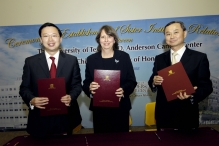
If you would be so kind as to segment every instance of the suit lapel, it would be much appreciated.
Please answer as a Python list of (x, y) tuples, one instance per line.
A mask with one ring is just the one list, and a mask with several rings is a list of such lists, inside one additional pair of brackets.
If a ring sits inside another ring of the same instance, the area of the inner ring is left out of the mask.
[(46, 59), (45, 53), (40, 53), (42, 54), (39, 54), (38, 60), (40, 67), (41, 65), (42, 70), (45, 74), (45, 75), (48, 79), (50, 77), (48, 65)]
[(96, 67), (98, 67), (95, 69), (103, 69), (104, 67), (104, 65), (102, 59), (101, 52), (102, 51), (98, 52), (97, 53), (95, 56), (95, 61), (94, 62), (96, 63)]
[(170, 66), (171, 64), (170, 50), (166, 52), (165, 51), (165, 55), (164, 60), (166, 64), (166, 66)]
[(66, 55), (62, 52), (60, 51), (58, 63), (58, 69), (57, 67), (56, 77), (59, 77), (60, 74), (62, 69), (64, 66), (65, 61), (66, 57)]
[(188, 61), (189, 63), (190, 57), (191, 52), (190, 51), (187, 47), (185, 51), (186, 52), (184, 52), (182, 57), (180, 61), (181, 61), (184, 66)]
[(121, 61), (120, 58), (121, 58), (120, 55), (121, 55), (120, 51), (116, 50), (114, 52), (114, 65), (113, 65), (115, 70), (120, 70), (120, 67), (119, 67), (121, 63), (119, 62)]

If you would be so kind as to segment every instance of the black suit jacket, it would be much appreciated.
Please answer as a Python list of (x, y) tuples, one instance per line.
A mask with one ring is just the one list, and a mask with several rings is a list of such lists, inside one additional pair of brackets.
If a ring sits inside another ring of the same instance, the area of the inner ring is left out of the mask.
[[(40, 117), (40, 110), (34, 106), (34, 110), (29, 109), (28, 121), (27, 126), (27, 132), (32, 135), (37, 136), (44, 136), (50, 134), (66, 132), (70, 134), (72, 133), (72, 129), (81, 123), (81, 117), (77, 101), (77, 99), (82, 90), (80, 70), (77, 59), (75, 56), (70, 55), (60, 52), (56, 77), (64, 77), (66, 84), (66, 93), (70, 95), (72, 99), (71, 101), (71, 105), (68, 109), (68, 115), (51, 116), (45, 117)], [(50, 78), (49, 68), (46, 60), (45, 53), (41, 53), (30, 57), (26, 58), (23, 70), (22, 82), (20, 86), (20, 91), (19, 93), (22, 98), (28, 107), (30, 102), (33, 97), (38, 97), (38, 87), (37, 80), (44, 78)]]
[(198, 88), (193, 95), (194, 100), (192, 105), (191, 98), (184, 100), (177, 99), (169, 102), (167, 102), (162, 86), (158, 86), (154, 87), (152, 85), (154, 76), (157, 75), (157, 71), (162, 69), (171, 65), (170, 54), (170, 50), (159, 55), (155, 57), (155, 60), (153, 69), (153, 73), (150, 78), (148, 83), (152, 91), (155, 92), (157, 91), (156, 102), (155, 115), (158, 128), (197, 128), (199, 125), (199, 110), (198, 103), (204, 99), (213, 91), (212, 84), (210, 77), (209, 62), (206, 54), (199, 52), (186, 48), (186, 49), (180, 61), (183, 65), (188, 76), (193, 86), (197, 86)]
[[(121, 109), (130, 110), (131, 108), (131, 104), (129, 96), (134, 90), (136, 86), (137, 83), (136, 80), (133, 67), (129, 55), (125, 52), (117, 50), (114, 51), (114, 57), (112, 57), (118, 61), (118, 62), (113, 64), (113, 70), (119, 70), (121, 71), (120, 80), (120, 87), (123, 88), (124, 92), (124, 96), (122, 99), (121, 97), (120, 106)], [(102, 59), (101, 52), (96, 52), (98, 53), (93, 54), (88, 57), (87, 56), (87, 60), (85, 72), (85, 79), (83, 82), (83, 90), (88, 97), (90, 97), (91, 92), (89, 90), (90, 83), (94, 81), (94, 69), (106, 69), (108, 68), (104, 66)], [(93, 106), (92, 98), (91, 97), (90, 110), (92, 110)]]

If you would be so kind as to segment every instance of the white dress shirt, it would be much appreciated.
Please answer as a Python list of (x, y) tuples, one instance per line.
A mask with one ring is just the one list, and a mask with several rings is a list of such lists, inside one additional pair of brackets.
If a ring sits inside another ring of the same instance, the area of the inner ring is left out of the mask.
[[(52, 62), (52, 60), (48, 57), (51, 57), (51, 54), (50, 56), (45, 50), (45, 54), (47, 62), (49, 69), (50, 70)], [(59, 51), (53, 56), (52, 57), (56, 58), (55, 59), (55, 63), (57, 69), (58, 66), (58, 62), (60, 51)]]
[[(182, 48), (177, 51), (177, 55), (175, 57), (177, 62), (179, 62), (182, 57), (183, 53), (184, 53), (186, 48), (185, 47), (184, 45)], [(171, 49), (170, 57), (172, 61), (173, 60), (172, 57), (172, 55), (174, 51)]]

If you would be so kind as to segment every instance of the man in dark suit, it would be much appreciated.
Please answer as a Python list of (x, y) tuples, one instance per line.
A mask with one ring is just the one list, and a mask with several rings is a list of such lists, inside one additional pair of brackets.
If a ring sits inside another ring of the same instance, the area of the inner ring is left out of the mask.
[[(27, 131), (30, 135), (38, 137), (44, 137), (52, 135), (67, 134), (71, 134), (74, 127), (78, 126), (81, 122), (81, 117), (78, 104), (77, 99), (82, 90), (81, 81), (80, 69), (78, 63), (77, 58), (74, 56), (66, 54), (60, 51), (60, 46), (62, 39), (62, 34), (59, 28), (55, 25), (51, 23), (45, 23), (40, 27), (39, 32), (40, 40), (44, 48), (44, 52), (30, 57), (26, 58), (23, 70), (22, 82), (20, 86), (20, 91), (19, 93), (26, 104), (29, 108), (29, 112), (27, 126)], [(52, 63), (51, 56), (55, 58), (56, 72), (56, 77), (64, 77), (66, 85), (66, 95), (60, 98), (62, 103), (66, 105), (68, 109), (68, 114), (64, 115), (46, 116), (40, 116), (40, 110), (45, 109), (45, 105), (49, 103), (48, 97), (38, 97), (38, 85), (37, 83), (38, 79), (50, 78), (50, 67)]]
[[(181, 129), (185, 130), (197, 128), (199, 127), (199, 110), (198, 103), (210, 95), (213, 90), (212, 85), (210, 78), (209, 62), (206, 54), (196, 51), (190, 49), (185, 46), (184, 42), (187, 32), (183, 22), (177, 21), (172, 21), (165, 26), (164, 31), (166, 42), (172, 49), (159, 55), (155, 57), (154, 67), (153, 68), (153, 72), (150, 78), (148, 83), (153, 93), (157, 91), (156, 102), (155, 115), (157, 127), (158, 130), (162, 128), (170, 128)], [(173, 58), (171, 54), (177, 51), (176, 62), (180, 61), (183, 65), (186, 72), (195, 90), (195, 93), (191, 95), (187, 95), (186, 92), (177, 95), (178, 99), (168, 102), (166, 99), (163, 89), (161, 85), (163, 81), (163, 78), (157, 74), (157, 70), (158, 71), (171, 65), (171, 61)]]

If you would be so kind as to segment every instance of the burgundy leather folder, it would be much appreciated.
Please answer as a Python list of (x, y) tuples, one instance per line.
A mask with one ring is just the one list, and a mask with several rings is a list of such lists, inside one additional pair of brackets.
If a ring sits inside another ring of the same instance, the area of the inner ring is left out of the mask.
[(195, 91), (187, 75), (181, 62), (179, 62), (175, 64), (165, 68), (159, 71), (158, 70), (158, 75), (164, 78), (162, 85), (164, 91), (168, 102), (169, 101), (179, 98), (176, 96), (179, 95), (181, 91), (184, 94), (185, 91), (187, 95), (190, 95), (195, 92)]
[(46, 79), (39, 79), (38, 82), (38, 89), (39, 97), (48, 97), (49, 99), (49, 104), (45, 105), (45, 109), (41, 109), (40, 111), (40, 115), (42, 116), (46, 116), (63, 114), (67, 114), (67, 108), (65, 104), (61, 102), (61, 97), (66, 95), (65, 79), (63, 78), (50, 78)]
[(93, 97), (93, 106), (104, 107), (119, 107), (119, 97), (117, 97), (115, 93), (118, 88), (120, 88), (120, 71), (118, 70), (94, 70), (94, 82), (96, 82), (101, 86), (94, 92), (96, 92)]

